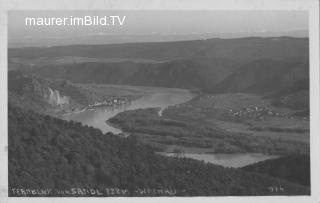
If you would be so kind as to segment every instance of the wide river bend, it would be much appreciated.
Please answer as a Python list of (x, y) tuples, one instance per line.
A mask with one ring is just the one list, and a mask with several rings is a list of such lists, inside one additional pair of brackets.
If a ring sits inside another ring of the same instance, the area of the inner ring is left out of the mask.
[[(188, 90), (183, 89), (152, 87), (131, 87), (138, 91), (143, 92), (143, 96), (138, 99), (133, 101), (129, 104), (118, 106), (106, 106), (83, 111), (64, 115), (64, 119), (69, 120), (74, 120), (80, 122), (85, 125), (91, 126), (100, 129), (103, 133), (112, 132), (116, 134), (123, 132), (121, 130), (110, 125), (106, 121), (110, 118), (123, 111), (139, 109), (152, 108), (157, 107), (161, 109), (159, 113), (167, 107), (183, 103), (192, 99), (195, 95)], [(243, 154), (184, 154), (185, 157), (191, 158), (228, 167), (240, 167), (261, 161), (268, 159), (276, 158), (277, 156), (249, 153)], [(171, 153), (162, 153), (163, 155), (170, 156), (175, 156)]]

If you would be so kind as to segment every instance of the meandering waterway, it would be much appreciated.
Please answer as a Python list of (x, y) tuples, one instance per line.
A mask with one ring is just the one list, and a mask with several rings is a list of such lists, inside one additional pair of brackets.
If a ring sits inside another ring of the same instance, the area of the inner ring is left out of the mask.
[[(192, 99), (195, 95), (188, 90), (171, 88), (151, 87), (131, 87), (138, 91), (143, 92), (143, 96), (138, 99), (126, 104), (111, 106), (106, 106), (90, 109), (83, 111), (64, 115), (64, 119), (78, 121), (85, 125), (91, 126), (100, 129), (103, 133), (112, 132), (116, 134), (123, 132), (121, 130), (110, 125), (106, 121), (110, 118), (121, 112), (128, 110), (151, 108), (157, 107), (161, 109), (158, 113), (161, 115), (162, 110), (168, 107), (186, 102)], [(268, 159), (276, 158), (278, 156), (273, 156), (261, 154), (185, 154), (182, 156), (186, 157), (228, 167), (240, 167)], [(174, 153), (163, 153), (163, 155), (170, 156), (174, 156)]]

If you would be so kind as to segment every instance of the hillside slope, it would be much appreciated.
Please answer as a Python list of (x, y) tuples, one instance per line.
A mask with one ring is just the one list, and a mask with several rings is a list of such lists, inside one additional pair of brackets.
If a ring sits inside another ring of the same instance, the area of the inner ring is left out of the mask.
[(244, 170), (252, 172), (268, 174), (268, 175), (284, 179), (297, 183), (310, 186), (310, 157), (307, 155), (291, 155), (289, 156), (281, 157), (276, 159), (268, 160), (247, 166), (243, 167), (243, 171)]
[(198, 40), (174, 42), (142, 43), (115, 44), (101, 45), (82, 45), (60, 46), (45, 48), (32, 48), (9, 49), (8, 54), (9, 58), (29, 58), (50, 57), (73, 56), (77, 56), (101, 58), (134, 58), (160, 60), (171, 60), (184, 58), (188, 58), (196, 56), (204, 56), (212, 58), (224, 58), (233, 59), (239, 61), (257, 60), (263, 58), (268, 58), (276, 60), (280, 59), (285, 60), (289, 59), (308, 60), (308, 38), (276, 37), (263, 38), (261, 37), (250, 37), (244, 38), (224, 39), (216, 38), (204, 40)]
[[(236, 68), (236, 64), (230, 61), (221, 59), (211, 59), (210, 64), (207, 59), (200, 59), (192, 59), (176, 60), (168, 62), (152, 64), (126, 62), (108, 63), (102, 63), (96, 62), (59, 65), (50, 65), (44, 66), (32, 72), (41, 77), (46, 77), (59, 79), (63, 78), (74, 82), (85, 83), (123, 84), (127, 85), (150, 86), (172, 87), (181, 88), (197, 88), (204, 89), (207, 87), (213, 86), (227, 76), (232, 70)], [(216, 65), (211, 65), (212, 62)]]
[[(198, 40), (179, 42), (141, 43), (105, 45), (77, 45), (61, 47), (9, 49), (9, 59), (11, 69), (17, 69), (31, 72), (42, 77), (61, 78), (80, 83), (95, 83), (166, 87), (187, 88), (199, 89), (206, 92), (249, 92), (264, 93), (276, 90), (290, 88), (294, 82), (308, 77), (308, 60), (309, 56), (308, 45), (308, 38), (276, 37), (272, 38), (251, 37), (247, 38)], [(50, 60), (56, 59), (56, 63), (46, 64), (44, 59)], [(84, 57), (77, 61), (71, 57)]]
[(243, 92), (258, 93), (273, 92), (291, 88), (293, 87), (295, 82), (302, 80), (308, 79), (309, 75), (309, 68), (308, 63), (293, 60), (291, 61), (278, 61), (267, 59), (254, 61), (244, 65), (238, 69), (213, 88), (213, 92), (229, 92), (227, 93)]
[(24, 74), (18, 71), (8, 71), (8, 95), (9, 102), (13, 103), (26, 109), (31, 109), (37, 111), (37, 112), (53, 114), (59, 112), (70, 111), (74, 109), (79, 108), (87, 102), (87, 99), (75, 86), (68, 82), (63, 80), (48, 80), (33, 76)]
[[(58, 189), (80, 188), (102, 188), (109, 187), (127, 189), (129, 196), (139, 196), (140, 194), (135, 192), (138, 188), (165, 189), (171, 188), (175, 190), (177, 196), (220, 195), (275, 195), (275, 193), (270, 192), (269, 187), (281, 185), (286, 190), (276, 193), (276, 195), (305, 195), (310, 194), (310, 188), (279, 179), (235, 169), (227, 168), (188, 159), (183, 159), (164, 157), (155, 154), (148, 148), (137, 143), (133, 136), (126, 139), (119, 138), (111, 134), (102, 134), (99, 130), (89, 127), (85, 127), (78, 123), (68, 122), (48, 116), (43, 116), (30, 111), (25, 111), (9, 104), (8, 115), (9, 131), (9, 196), (15, 196), (14, 188), (31, 188), (35, 189), (48, 188), (53, 190), (48, 196), (70, 196), (70, 194), (58, 194), (53, 192)], [(152, 194), (156, 196), (165, 194)]]

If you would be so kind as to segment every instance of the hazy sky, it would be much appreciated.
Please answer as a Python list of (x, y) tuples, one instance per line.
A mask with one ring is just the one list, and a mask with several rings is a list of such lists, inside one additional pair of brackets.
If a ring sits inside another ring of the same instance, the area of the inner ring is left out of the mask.
[[(273, 33), (284, 33), (287, 35), (294, 35), (299, 32), (298, 36), (303, 35), (307, 36), (308, 24), (308, 13), (304, 11), (149, 11), (112, 11), (105, 11), (10, 11), (8, 21), (8, 30), (9, 46), (15, 47), (20, 46), (47, 46), (63, 44), (100, 43), (113, 43), (145, 41), (169, 41), (183, 39), (191, 39), (211, 37), (227, 37), (270, 35)], [(102, 26), (49, 26), (43, 27), (39, 26), (29, 27), (25, 26), (25, 17), (82, 17), (86, 15), (91, 16), (109, 16), (113, 15), (126, 16), (126, 18), (123, 26), (106, 27)], [(223, 35), (220, 33), (234, 33), (231, 35)]]

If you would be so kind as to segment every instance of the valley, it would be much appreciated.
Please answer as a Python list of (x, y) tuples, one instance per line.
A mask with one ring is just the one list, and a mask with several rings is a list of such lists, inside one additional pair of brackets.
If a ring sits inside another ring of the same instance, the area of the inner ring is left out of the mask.
[[(288, 116), (295, 113), (292, 110), (285, 108), (272, 107), (269, 102), (256, 95), (240, 94), (224, 94), (220, 95), (201, 95), (188, 102), (170, 107), (164, 110), (160, 117), (157, 113), (157, 109), (141, 109), (123, 112), (108, 120), (126, 132), (129, 132), (145, 143), (150, 145), (159, 151), (163, 152), (172, 153), (176, 152), (181, 154), (185, 153), (204, 154), (213, 154), (258, 153), (274, 155), (286, 155), (294, 153), (309, 154), (309, 122), (302, 117)], [(247, 105), (256, 107), (256, 111), (250, 110), (250, 114), (242, 109), (248, 109)], [(267, 110), (273, 114), (264, 113), (258, 107), (262, 109), (261, 105), (271, 110)], [(237, 116), (239, 112), (245, 115)]]
[[(40, 165), (41, 184), (51, 188), (77, 186), (87, 182), (98, 188), (108, 186), (130, 189), (130, 195), (135, 196), (133, 191), (140, 187), (166, 188), (170, 186), (180, 190), (177, 196), (198, 195), (238, 195), (269, 194), (267, 185), (256, 188), (259, 182), (275, 183), (281, 181), (290, 189), (282, 194), (309, 194), (310, 184), (307, 180), (310, 165), (303, 161), (310, 159), (309, 84), (308, 39), (285, 37), (272, 38), (251, 37), (234, 39), (214, 39), (179, 42), (117, 44), (111, 45), (76, 45), (60, 47), (38, 48), (16, 48), (8, 50), (8, 72), (9, 134), (12, 146), (9, 157), (12, 171), (11, 185), (33, 184), (39, 186), (32, 171)], [(279, 162), (285, 163), (280, 167), (287, 171), (294, 167), (297, 160), (303, 164), (290, 177), (276, 172)], [(60, 168), (51, 171), (44, 163), (52, 166), (54, 162), (61, 163)], [(196, 187), (183, 187), (192, 182), (196, 182)], [(27, 166), (23, 173), (15, 173), (25, 165)], [(299, 179), (296, 174), (305, 173), (305, 178)], [(34, 161), (22, 162), (21, 157)], [(65, 178), (64, 173), (75, 174)], [(179, 177), (184, 179), (179, 183)], [(207, 176), (213, 178), (207, 181)]]
[[(8, 192), (10, 197), (17, 196), (15, 188), (29, 188), (40, 189), (44, 187), (50, 189), (50, 194), (31, 194), (26, 196), (67, 197), (80, 195), (75, 194), (61, 194), (56, 191), (76, 188), (93, 189), (103, 191), (107, 188), (117, 188), (127, 191), (125, 196), (172, 196), (165, 193), (145, 194), (135, 193), (140, 189), (147, 188), (158, 191), (169, 189), (174, 191), (174, 196), (217, 196), (274, 195), (269, 189), (270, 185), (280, 185), (286, 189), (276, 195), (310, 195), (310, 189), (308, 185), (301, 184), (301, 180), (296, 180), (295, 176), (288, 178), (276, 174), (268, 175), (268, 170), (262, 173), (250, 172), (252, 170), (260, 171), (258, 166), (252, 169), (241, 169), (227, 168), (213, 164), (205, 163), (188, 158), (166, 157), (155, 154), (153, 149), (139, 143), (133, 136), (123, 139), (109, 132), (104, 134), (98, 129), (82, 125), (77, 122), (69, 122), (49, 116), (42, 115), (32, 111), (28, 111), (9, 105), (8, 113), (9, 119), (9, 185)], [(286, 159), (291, 167), (297, 164), (290, 159)], [(111, 196), (107, 192), (99, 196)], [(298, 172), (306, 169), (304, 167)], [(272, 166), (272, 162), (267, 164)], [(120, 196), (116, 194), (112, 196)]]
[[(127, 103), (123, 103), (119, 105), (112, 105), (93, 107), (84, 110), (80, 112), (75, 112), (63, 115), (62, 118), (67, 120), (71, 120), (78, 121), (86, 125), (92, 126), (98, 128), (104, 133), (108, 132), (119, 133), (123, 133), (122, 131), (106, 121), (119, 113), (131, 110), (139, 109), (152, 108), (152, 107), (159, 108), (156, 114), (160, 115), (167, 107), (172, 106), (185, 102), (192, 99), (195, 95), (188, 91), (183, 89), (165, 88), (156, 87), (122, 86), (117, 86), (118, 89), (128, 89), (134, 92), (139, 93), (140, 98), (136, 95), (136, 99), (131, 101)], [(103, 88), (107, 85), (102, 85)]]

